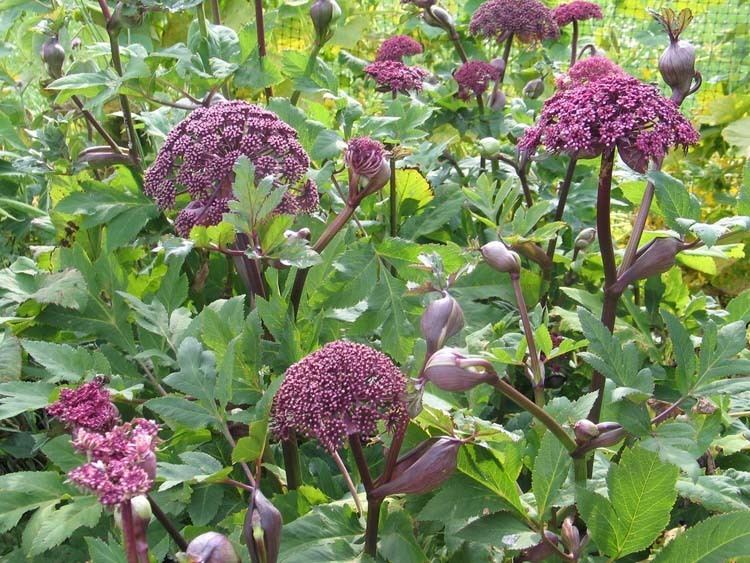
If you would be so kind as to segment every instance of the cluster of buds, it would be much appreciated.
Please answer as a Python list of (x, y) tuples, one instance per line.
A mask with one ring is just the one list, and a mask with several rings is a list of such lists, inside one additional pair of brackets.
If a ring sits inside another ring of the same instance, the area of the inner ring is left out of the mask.
[(240, 563), (240, 559), (228, 538), (222, 534), (215, 532), (207, 532), (198, 536), (191, 541), (185, 551), (177, 554), (177, 560), (181, 563)]
[(282, 517), (280, 512), (263, 494), (259, 489), (254, 489), (245, 520), (243, 532), (252, 563), (276, 563), (279, 554), (282, 529)]
[(608, 447), (617, 443), (623, 439), (625, 435), (625, 430), (620, 424), (612, 422), (607, 422), (595, 423), (587, 419), (580, 419), (574, 426), (575, 441), (578, 446), (575, 457), (579, 457), (590, 451), (599, 447)]
[(702, 80), (701, 74), (695, 70), (696, 51), (693, 45), (687, 41), (680, 40), (680, 36), (688, 26), (693, 17), (689, 8), (682, 9), (678, 15), (671, 8), (666, 8), (660, 12), (651, 11), (652, 16), (660, 23), (669, 36), (670, 44), (662, 54), (659, 60), (659, 70), (666, 84), (672, 88), (672, 100), (678, 105), (688, 96), (696, 92), (700, 87)]
[(332, 37), (331, 24), (340, 18), (342, 11), (336, 0), (315, 0), (310, 9), (310, 15), (316, 34), (316, 41), (319, 46), (323, 45)]

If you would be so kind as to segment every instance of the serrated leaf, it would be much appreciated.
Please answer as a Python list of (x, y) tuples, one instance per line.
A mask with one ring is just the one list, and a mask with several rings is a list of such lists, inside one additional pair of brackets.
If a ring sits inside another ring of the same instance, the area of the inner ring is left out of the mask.
[(188, 510), (192, 523), (196, 526), (204, 526), (209, 524), (216, 515), (222, 503), (224, 493), (225, 485), (206, 485), (195, 489), (193, 493), (188, 506)]
[(44, 382), (36, 382), (15, 381), (0, 384), (0, 420), (12, 417), (24, 412), (31, 411), (45, 407), (50, 403), (49, 397), (54, 389), (54, 385)]
[(21, 348), (19, 340), (7, 329), (5, 333), (0, 334), (0, 382), (5, 382), (19, 379), (21, 375), (22, 365)]
[(144, 407), (148, 408), (159, 415), (166, 423), (181, 425), (194, 430), (201, 429), (218, 422), (217, 418), (209, 411), (200, 405), (180, 397), (168, 396), (152, 399), (144, 403)]
[(159, 486), (159, 491), (163, 491), (182, 483), (200, 483), (212, 479), (220, 478), (231, 472), (231, 467), (225, 468), (220, 462), (213, 457), (203, 452), (194, 451), (181, 453), (178, 457), (185, 463), (177, 464), (162, 462), (158, 463), (157, 478), (165, 481)]
[(363, 533), (359, 520), (351, 508), (345, 505), (324, 505), (313, 508), (311, 512), (284, 526), (279, 563), (309, 563), (313, 561), (347, 561), (355, 559), (361, 551), (361, 546), (357, 545)]
[(180, 370), (172, 373), (164, 379), (164, 383), (181, 392), (196, 398), (202, 406), (211, 411), (215, 411), (215, 389), (216, 379), (215, 358), (212, 352), (204, 350), (199, 341), (193, 337), (187, 337), (181, 343), (177, 351), (177, 360)]
[(267, 420), (260, 420), (252, 423), (250, 429), (249, 435), (241, 438), (237, 442), (232, 452), (232, 462), (237, 463), (243, 461), (245, 462), (257, 460), (261, 455), (265, 446), (268, 430), (268, 425)]
[(532, 490), (537, 503), (538, 519), (546, 520), (550, 509), (558, 497), (560, 490), (568, 475), (572, 461), (567, 451), (560, 441), (550, 432), (546, 432), (542, 439), (534, 464), (532, 475)]
[(662, 310), (661, 314), (667, 327), (670, 338), (672, 342), (673, 352), (677, 365), (675, 377), (678, 389), (684, 394), (688, 392), (692, 383), (695, 373), (697, 365), (697, 361), (695, 351), (689, 334), (678, 318), (667, 311)]
[(45, 505), (55, 504), (70, 491), (63, 485), (63, 476), (56, 472), (46, 472), (29, 471), (25, 472), (17, 472), (0, 476), (0, 532), (4, 532), (15, 526), (25, 513)]
[(700, 218), (700, 202), (688, 192), (683, 183), (671, 176), (661, 171), (654, 170), (648, 173), (648, 178), (654, 183), (656, 199), (669, 227), (680, 232), (685, 232), (685, 225), (676, 220), (680, 218), (696, 221)]
[(677, 561), (696, 563), (724, 563), (735, 558), (750, 556), (750, 510), (711, 517), (699, 523), (676, 538), (665, 547), (654, 559), (654, 563), (669, 563)]
[(96, 496), (84, 496), (76, 498), (71, 502), (46, 514), (40, 526), (28, 555), (32, 556), (37, 555), (54, 548), (66, 540), (77, 530), (82, 527), (92, 528), (98, 524), (102, 513), (102, 506)]
[(51, 376), (47, 381), (52, 382), (64, 381), (71, 382), (76, 382), (90, 375), (105, 374), (111, 374), (111, 367), (105, 356), (99, 351), (90, 351), (80, 347), (74, 348), (66, 344), (57, 344), (50, 342), (25, 340), (21, 343), (28, 354), (48, 371)]

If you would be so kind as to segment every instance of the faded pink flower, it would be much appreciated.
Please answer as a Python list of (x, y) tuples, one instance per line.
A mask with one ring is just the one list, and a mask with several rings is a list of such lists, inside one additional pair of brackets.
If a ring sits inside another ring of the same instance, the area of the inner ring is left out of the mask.
[(644, 172), (649, 160), (660, 162), (670, 148), (680, 146), (684, 148), (697, 142), (700, 136), (672, 101), (662, 96), (658, 89), (628, 75), (610, 74), (599, 79), (559, 90), (545, 102), (538, 122), (525, 133), (518, 145), (520, 151), (531, 154), (542, 144), (552, 153), (564, 153), (581, 158), (594, 158), (606, 148), (616, 147), (627, 164), (638, 171)]
[(459, 86), (458, 96), (462, 99), (468, 99), (472, 94), (476, 96), (482, 95), (488, 88), (491, 82), (498, 79), (500, 74), (498, 68), (491, 64), (483, 61), (471, 60), (458, 67), (453, 76)]
[(402, 61), (404, 56), (411, 56), (423, 53), (422, 45), (418, 42), (410, 37), (403, 35), (398, 35), (386, 39), (379, 47), (376, 57), (376, 61), (383, 61), (387, 60), (394, 61)]
[(70, 430), (74, 433), (81, 429), (97, 432), (105, 432), (111, 430), (119, 420), (119, 412), (110, 399), (110, 393), (104, 387), (104, 378), (97, 377), (75, 389), (62, 389), (58, 400), (47, 408), (47, 412), (52, 416), (58, 419)]
[(154, 421), (143, 419), (133, 419), (132, 421), (118, 426), (103, 434), (79, 429), (73, 441), (73, 446), (76, 450), (87, 454), (89, 462), (70, 471), (67, 476), (71, 482), (97, 495), (101, 503), (107, 506), (120, 504), (136, 496), (146, 494), (152, 487), (156, 472), (156, 459), (154, 451), (158, 441), (157, 435), (159, 426)]
[(335, 341), (307, 356), (286, 370), (283, 383), (274, 397), (271, 413), (271, 426), (274, 434), (283, 439), (293, 431), (316, 439), (329, 451), (336, 451), (349, 435), (356, 434), (366, 437), (376, 435), (378, 421), (383, 421), (388, 431), (394, 431), (408, 421), (405, 399), (405, 377), (393, 362), (385, 355), (365, 345), (344, 341)]
[(571, 2), (560, 5), (553, 9), (553, 17), (558, 26), (562, 27), (576, 21), (582, 21), (590, 19), (602, 19), (603, 15), (600, 7), (598, 4), (584, 0), (574, 0)]
[(472, 16), (469, 29), (472, 34), (502, 41), (512, 34), (525, 44), (546, 39), (556, 39), (559, 35), (559, 29), (552, 16), (551, 10), (538, 0), (488, 0), (481, 5)]
[(411, 91), (421, 91), (423, 87), (423, 80), (428, 75), (427, 71), (420, 67), (416, 66), (408, 66), (399, 61), (384, 60), (371, 63), (364, 68), (364, 72), (373, 78), (376, 82), (380, 91), (400, 92), (405, 93)]

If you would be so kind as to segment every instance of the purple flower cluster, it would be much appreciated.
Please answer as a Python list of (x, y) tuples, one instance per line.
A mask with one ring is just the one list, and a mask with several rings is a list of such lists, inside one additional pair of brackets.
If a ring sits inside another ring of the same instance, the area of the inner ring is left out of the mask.
[(380, 142), (369, 137), (360, 137), (350, 139), (347, 144), (347, 148), (344, 154), (345, 163), (352, 172), (362, 177), (369, 178), (377, 174), (380, 170), (386, 155), (385, 148)]
[(576, 21), (582, 21), (590, 19), (602, 19), (603, 15), (600, 7), (598, 4), (584, 0), (574, 0), (571, 2), (560, 5), (553, 9), (553, 17), (558, 26), (562, 27)]
[(390, 432), (402, 427), (408, 420), (405, 398), (405, 377), (387, 356), (365, 345), (342, 341), (331, 342), (287, 369), (281, 386), (275, 396), (271, 411), (272, 431), (283, 440), (293, 431), (316, 439), (331, 452), (337, 450), (348, 436), (356, 433), (364, 437), (376, 435), (378, 421), (383, 421)]
[(610, 75), (625, 75), (624, 70), (606, 57), (599, 55), (595, 55), (584, 59), (580, 59), (569, 69), (567, 74), (558, 79), (556, 82), (557, 87), (561, 89), (567, 88), (595, 81)]
[(403, 35), (398, 35), (389, 38), (382, 42), (377, 52), (376, 61), (402, 61), (404, 56), (411, 56), (423, 53), (422, 45), (418, 42), (410, 37)]
[(104, 380), (100, 377), (96, 377), (91, 381), (82, 385), (76, 389), (62, 389), (58, 400), (47, 408), (47, 412), (52, 416), (58, 419), (75, 435), (80, 429), (95, 432), (106, 432), (112, 429), (119, 421), (119, 412), (110, 399), (110, 394), (104, 387)]
[(389, 91), (395, 93), (399, 92), (406, 93), (410, 91), (421, 91), (423, 86), (423, 81), (428, 74), (423, 68), (416, 66), (408, 66), (399, 61), (387, 60), (378, 60), (368, 65), (364, 68), (364, 72), (373, 78), (377, 84), (380, 91)]
[(533, 153), (540, 144), (553, 153), (565, 153), (581, 158), (594, 158), (606, 148), (616, 147), (627, 164), (636, 170), (643, 172), (649, 160), (660, 161), (671, 147), (680, 146), (684, 148), (698, 142), (699, 135), (673, 102), (663, 96), (655, 87), (624, 74), (610, 74), (601, 78), (560, 90), (546, 101), (537, 124), (529, 129), (519, 143), (518, 149), (528, 154)]
[(97, 495), (103, 505), (110, 506), (120, 504), (136, 496), (146, 494), (152, 487), (156, 472), (156, 459), (154, 451), (158, 441), (158, 426), (154, 421), (143, 419), (136, 419), (118, 426), (103, 434), (79, 429), (73, 441), (73, 446), (78, 451), (87, 454), (89, 462), (70, 471), (67, 476), (71, 482)]
[(318, 203), (317, 187), (306, 176), (310, 162), (309, 157), (299, 142), (296, 131), (272, 112), (242, 101), (232, 101), (196, 109), (170, 132), (156, 159), (145, 175), (145, 191), (163, 209), (173, 207), (177, 193), (185, 191), (190, 195), (192, 202), (179, 213), (175, 221), (175, 227), (180, 236), (187, 236), (193, 226), (217, 224), (228, 209), (228, 203), (232, 197), (233, 167), (238, 157), (243, 155), (249, 158), (255, 167), (255, 175), (258, 180), (272, 175), (276, 186), (288, 189), (278, 209), (279, 213), (298, 214), (313, 211)]
[(455, 72), (453, 76), (459, 86), (458, 96), (462, 99), (468, 99), (472, 94), (476, 96), (482, 95), (488, 88), (491, 82), (499, 78), (499, 69), (493, 65), (484, 61), (470, 60), (459, 67)]
[(524, 43), (529, 43), (546, 39), (556, 39), (559, 35), (559, 29), (552, 16), (552, 11), (538, 0), (488, 0), (477, 9), (472, 16), (469, 29), (472, 34), (503, 41), (511, 34), (517, 37)]

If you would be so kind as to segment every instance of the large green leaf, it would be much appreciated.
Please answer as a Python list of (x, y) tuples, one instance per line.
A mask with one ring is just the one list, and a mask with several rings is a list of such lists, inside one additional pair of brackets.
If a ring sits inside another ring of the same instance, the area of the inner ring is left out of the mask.
[(69, 494), (69, 490), (63, 483), (63, 476), (56, 472), (36, 472), (31, 471), (11, 473), (0, 477), (0, 533), (15, 526), (25, 513), (43, 506), (55, 506), (64, 495)]
[(361, 551), (361, 546), (356, 544), (363, 534), (363, 530), (359, 520), (351, 508), (346, 505), (323, 505), (315, 508), (304, 516), (284, 526), (279, 563), (309, 563), (313, 561), (347, 561), (355, 559)]
[(723, 563), (738, 557), (750, 557), (750, 512), (746, 511), (725, 514), (708, 518), (688, 530), (668, 544), (654, 559), (654, 563), (688, 562), (693, 563)]
[(39, 340), (25, 340), (21, 343), (28, 354), (38, 363), (44, 367), (51, 376), (47, 381), (52, 382), (60, 381), (77, 382), (89, 375), (110, 374), (111, 370), (110, 364), (104, 355), (97, 350), (91, 351), (81, 347), (75, 348), (66, 344), (57, 344)]
[(102, 506), (97, 498), (93, 495), (75, 497), (71, 502), (59, 508), (51, 506), (44, 508), (45, 513), (36, 533), (28, 555), (34, 556), (54, 548), (66, 540), (77, 530), (82, 527), (92, 528), (99, 522), (102, 512)]
[(537, 503), (538, 519), (546, 520), (550, 509), (558, 496), (561, 488), (567, 477), (571, 466), (572, 460), (566, 449), (558, 439), (550, 432), (546, 432), (542, 439), (540, 447), (534, 462), (532, 474), (532, 490)]
[(667, 524), (676, 496), (675, 486), (679, 472), (677, 468), (660, 460), (659, 455), (637, 447), (625, 451), (619, 464), (611, 464), (607, 478), (609, 499), (581, 487), (577, 492), (578, 507), (590, 534), (600, 551), (614, 558), (618, 558), (647, 548), (658, 536)]
[(13, 381), (0, 384), (0, 420), (12, 417), (24, 412), (36, 410), (45, 407), (50, 403), (49, 398), (55, 387), (51, 384), (44, 382)]

